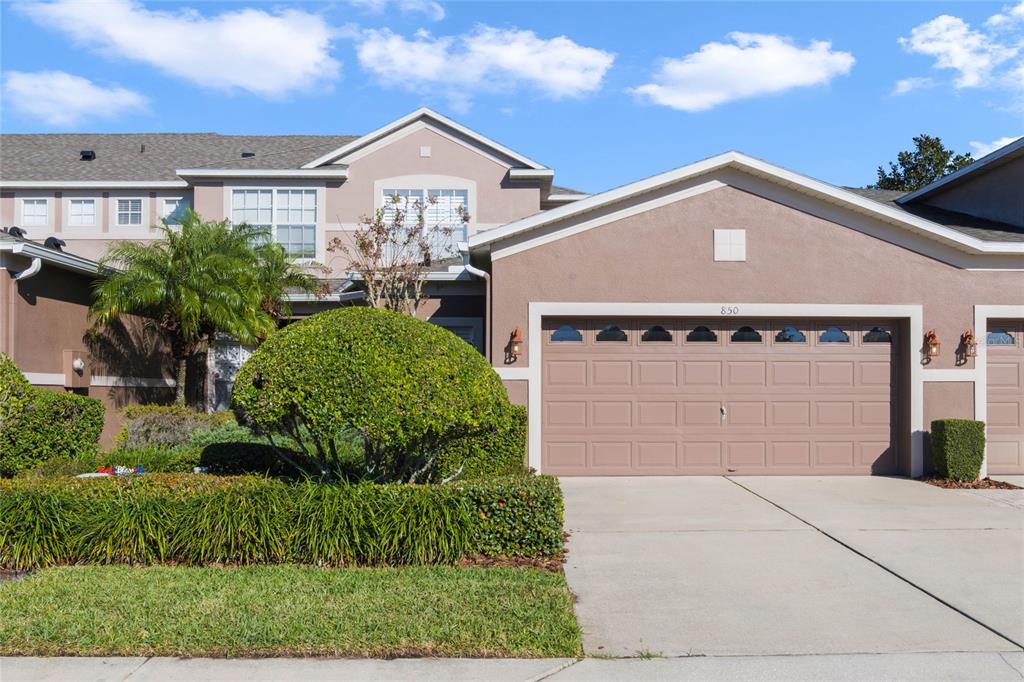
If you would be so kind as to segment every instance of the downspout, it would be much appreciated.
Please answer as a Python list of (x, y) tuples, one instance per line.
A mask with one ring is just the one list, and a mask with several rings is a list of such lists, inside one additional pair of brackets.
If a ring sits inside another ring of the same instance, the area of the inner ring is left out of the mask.
[(37, 274), (41, 269), (42, 263), (42, 259), (38, 257), (33, 257), (29, 267), (15, 275), (15, 280), (22, 281), (27, 279)]
[(491, 361), (491, 348), (493, 343), (492, 326), (491, 299), (491, 277), (489, 273), (481, 269), (477, 268), (470, 263), (468, 245), (466, 242), (459, 242), (458, 247), (464, 258), (464, 269), (472, 275), (485, 279), (485, 333), (486, 337), (485, 342), (485, 357), (489, 364)]

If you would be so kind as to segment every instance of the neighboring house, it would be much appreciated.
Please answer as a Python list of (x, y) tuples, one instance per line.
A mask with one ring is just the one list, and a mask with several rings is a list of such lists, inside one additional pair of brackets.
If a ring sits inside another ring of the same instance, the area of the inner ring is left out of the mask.
[[(3, 223), (24, 226), (35, 241), (60, 235), (70, 252), (96, 258), (109, 238), (146, 238), (150, 223), (187, 200), (205, 217), (270, 223), (296, 256), (324, 262), (327, 239), (349, 235), (357, 220), (395, 191), (430, 193), (469, 205), (468, 260), (435, 270), (423, 316), (450, 328), (485, 351), (513, 397), (530, 408), (529, 464), (544, 472), (567, 475), (702, 474), (923, 474), (927, 431), (932, 418), (973, 417), (989, 423), (988, 473), (1024, 473), (1024, 141), (1016, 142), (923, 189), (909, 194), (838, 188), (734, 151), (589, 197), (553, 187), (553, 171), (424, 109), (361, 138), (237, 138), (217, 136), (5, 136), (0, 164)], [(345, 264), (332, 260), (328, 300), (299, 302), (300, 314), (358, 299), (358, 284), (345, 276)], [(94, 193), (93, 227), (73, 226), (74, 204), (88, 188)], [(87, 138), (97, 155), (91, 162), (77, 157)], [(167, 155), (155, 168), (142, 161), (150, 153)]]

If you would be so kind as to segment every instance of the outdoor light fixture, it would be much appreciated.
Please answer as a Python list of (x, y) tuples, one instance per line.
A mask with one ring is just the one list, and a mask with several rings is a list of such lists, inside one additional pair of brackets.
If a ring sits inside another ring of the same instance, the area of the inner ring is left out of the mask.
[(518, 359), (520, 353), (520, 349), (522, 341), (522, 334), (521, 329), (517, 326), (511, 334), (510, 343), (510, 356), (513, 360)]
[(72, 368), (77, 374), (82, 374), (85, 368), (85, 364), (83, 359), (79, 357), (80, 358), (75, 358), (72, 362)]
[(927, 331), (924, 339), (927, 350), (927, 357), (936, 357), (940, 355), (941, 351), (941, 343), (934, 329)]
[(961, 336), (961, 343), (965, 357), (976, 357), (977, 353), (977, 344), (972, 330), (968, 329), (963, 332)]

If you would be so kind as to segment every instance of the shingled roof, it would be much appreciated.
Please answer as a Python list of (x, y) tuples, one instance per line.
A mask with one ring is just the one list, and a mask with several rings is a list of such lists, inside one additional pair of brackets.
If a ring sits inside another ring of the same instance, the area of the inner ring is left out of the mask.
[[(224, 135), (215, 133), (140, 133), (136, 134), (6, 134), (0, 137), (0, 181), (158, 181), (179, 180), (174, 170), (186, 168), (274, 169), (294, 169), (358, 137), (346, 135), (298, 135), (264, 136)], [(79, 155), (82, 150), (95, 151), (95, 160), (83, 161)], [(255, 153), (253, 157), (242, 158), (242, 152)]]

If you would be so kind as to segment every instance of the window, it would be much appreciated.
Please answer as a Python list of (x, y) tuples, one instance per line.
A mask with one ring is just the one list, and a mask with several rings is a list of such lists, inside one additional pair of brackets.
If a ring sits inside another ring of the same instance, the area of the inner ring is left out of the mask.
[(178, 225), (184, 217), (185, 212), (191, 207), (187, 198), (173, 198), (171, 199), (164, 199), (162, 203), (161, 217), (168, 225)]
[(315, 189), (247, 189), (232, 191), (232, 222), (236, 224), (244, 223), (270, 231), (276, 242), (282, 245), (290, 258), (314, 259), (316, 255), (317, 194)]
[(556, 330), (552, 334), (550, 338), (551, 342), (582, 342), (582, 334), (572, 326), (568, 324), (563, 324)]
[(1014, 345), (1015, 342), (1014, 337), (1003, 328), (995, 328), (988, 332), (986, 342), (987, 345)]
[(891, 343), (892, 340), (891, 333), (878, 326), (873, 326), (864, 336), (862, 341), (869, 343)]
[(746, 261), (745, 229), (715, 229), (713, 238), (714, 240), (714, 260), (719, 262), (730, 261)]
[(117, 209), (116, 224), (120, 226), (140, 226), (143, 224), (142, 215), (142, 199), (137, 198), (135, 199), (117, 199), (116, 205)]
[(730, 340), (733, 342), (749, 343), (750, 342), (761, 342), (762, 338), (761, 334), (753, 328), (749, 326), (741, 326), (731, 335)]
[(22, 199), (22, 224), (25, 226), (45, 226), (49, 224), (48, 211), (48, 199)]
[(95, 219), (96, 203), (94, 199), (71, 199), (69, 202), (69, 207), (68, 226), (94, 226), (96, 223)]
[(384, 188), (381, 198), (385, 222), (392, 222), (395, 218), (395, 212), (400, 210), (404, 213), (403, 224), (410, 227), (418, 223), (418, 212), (417, 201), (422, 206), (425, 228), (428, 232), (430, 253), (434, 257), (449, 257), (457, 255), (455, 247), (457, 243), (467, 239), (466, 218), (468, 214), (469, 194), (465, 189), (397, 189)]
[(785, 325), (778, 333), (775, 337), (776, 342), (783, 343), (802, 343), (806, 342), (806, 336), (793, 325)]
[(823, 343), (849, 343), (849, 335), (838, 327), (830, 326), (820, 335), (819, 340)]
[(403, 211), (403, 224), (409, 226), (415, 225), (418, 219), (417, 210), (417, 203), (424, 206), (424, 191), (417, 189), (384, 189), (382, 195), (382, 206), (384, 210), (384, 219), (387, 224), (395, 220), (396, 211)]
[(671, 342), (673, 339), (672, 334), (661, 325), (652, 325), (649, 329), (645, 331), (641, 338), (641, 342)]
[(687, 334), (686, 341), (689, 342), (717, 342), (717, 335), (706, 326), (701, 325), (694, 328), (691, 332)]
[(615, 325), (608, 325), (597, 334), (596, 339), (599, 342), (624, 342), (628, 340), (627, 334), (619, 327)]

